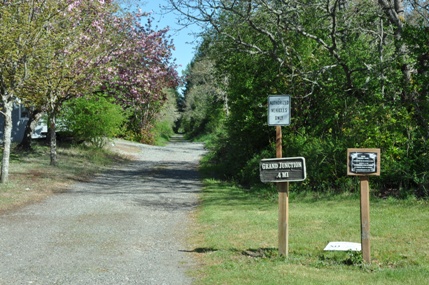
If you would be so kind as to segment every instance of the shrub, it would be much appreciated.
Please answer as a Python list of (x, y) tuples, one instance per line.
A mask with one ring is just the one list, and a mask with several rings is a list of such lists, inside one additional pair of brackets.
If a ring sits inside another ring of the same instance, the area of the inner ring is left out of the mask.
[(113, 138), (119, 133), (125, 117), (121, 107), (113, 103), (107, 97), (96, 95), (98, 96), (87, 96), (71, 100), (65, 104), (60, 117), (62, 122), (67, 130), (69, 130), (75, 139), (89, 142), (98, 147), (103, 147), (106, 142), (106, 138)]

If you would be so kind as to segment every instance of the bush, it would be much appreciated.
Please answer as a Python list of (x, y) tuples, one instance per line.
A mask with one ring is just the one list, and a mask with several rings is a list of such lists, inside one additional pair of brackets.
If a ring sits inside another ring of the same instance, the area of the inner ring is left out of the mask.
[(65, 104), (64, 108), (61, 113), (60, 119), (65, 128), (70, 131), (72, 135), (75, 139), (89, 142), (98, 147), (103, 147), (106, 142), (106, 138), (112, 138), (119, 134), (120, 130), (125, 118), (124, 113), (121, 107), (113, 103), (107, 98), (103, 96), (97, 96), (87, 96), (71, 100)]

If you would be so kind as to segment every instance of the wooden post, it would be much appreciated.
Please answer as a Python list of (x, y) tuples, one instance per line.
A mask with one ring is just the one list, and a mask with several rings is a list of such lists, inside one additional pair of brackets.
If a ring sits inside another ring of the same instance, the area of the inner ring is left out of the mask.
[(282, 158), (282, 131), (281, 126), (276, 126), (276, 158)]
[(381, 156), (380, 149), (374, 148), (347, 148), (347, 175), (360, 176), (360, 186), (361, 194), (360, 198), (361, 222), (361, 249), (364, 262), (371, 263), (370, 244), (370, 215), (369, 204), (370, 197), (369, 180), (369, 176), (380, 176)]
[(279, 255), (288, 256), (288, 206), (289, 182), (278, 182), (277, 185), (278, 193), (279, 197), (278, 201), (279, 205), (279, 211), (278, 232), (278, 241)]
[[(289, 186), (289, 182), (279, 182), (277, 184), (278, 196), (279, 194), (278, 201), (279, 206), (278, 221), (278, 247), (279, 255), (288, 256), (288, 206)], [(276, 158), (282, 158), (282, 133), (281, 126), (276, 126)]]
[(367, 263), (371, 263), (370, 244), (370, 224), (369, 201), (369, 176), (360, 176), (361, 200), (361, 245), (363, 260)]

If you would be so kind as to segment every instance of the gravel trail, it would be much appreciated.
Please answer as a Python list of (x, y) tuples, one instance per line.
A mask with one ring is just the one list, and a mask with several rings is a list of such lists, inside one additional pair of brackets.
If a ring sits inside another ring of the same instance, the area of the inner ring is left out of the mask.
[(74, 284), (116, 284), (192, 284), (192, 278), (185, 272), (196, 265), (187, 251), (192, 250), (186, 243), (187, 230), (190, 225), (189, 216), (197, 203), (197, 195), (201, 186), (196, 168), (200, 157), (204, 152), (202, 144), (185, 142), (178, 137), (166, 147), (157, 147), (123, 141), (117, 141), (112, 149), (132, 156), (134, 160), (126, 165), (117, 166), (110, 170), (96, 176), (91, 182), (74, 184), (67, 192), (52, 196), (44, 201), (0, 216), (0, 284)]

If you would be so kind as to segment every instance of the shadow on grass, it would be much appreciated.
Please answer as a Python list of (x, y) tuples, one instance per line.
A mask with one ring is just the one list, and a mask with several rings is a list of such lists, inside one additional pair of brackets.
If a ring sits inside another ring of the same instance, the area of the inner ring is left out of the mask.
[(236, 260), (237, 257), (244, 257), (255, 261), (282, 262), (307, 266), (314, 268), (336, 268), (340, 266), (363, 268), (365, 264), (362, 259), (361, 253), (352, 251), (333, 253), (324, 253), (317, 256), (314, 256), (306, 254), (289, 254), (289, 256), (284, 256), (279, 254), (278, 248), (271, 247), (269, 248), (251, 248), (243, 250), (243, 249), (232, 248), (226, 249), (221, 249), (210, 247), (198, 247), (191, 250), (180, 250), (178, 251), (186, 253), (209, 254), (219, 252), (225, 253), (231, 256), (231, 259), (223, 257), (225, 261), (228, 260)]
[(257, 249), (248, 249), (241, 252), (242, 255), (253, 258), (263, 258), (265, 259), (278, 258), (283, 256), (279, 255), (278, 250), (277, 248), (259, 248)]
[(222, 251), (227, 251), (234, 254), (241, 255), (252, 258), (261, 258), (268, 259), (281, 257), (278, 252), (278, 248), (258, 248), (256, 249), (252, 248), (244, 250), (236, 249), (237, 248), (232, 248), (225, 250), (218, 249), (211, 247), (199, 247), (192, 250), (179, 250), (180, 252), (193, 253), (197, 253), (202, 254), (215, 252)]
[(198, 247), (200, 248), (196, 248), (192, 250), (179, 250), (180, 252), (193, 253), (206, 253), (215, 252), (219, 250), (211, 247)]

